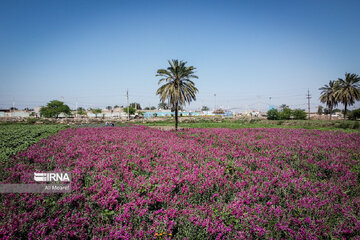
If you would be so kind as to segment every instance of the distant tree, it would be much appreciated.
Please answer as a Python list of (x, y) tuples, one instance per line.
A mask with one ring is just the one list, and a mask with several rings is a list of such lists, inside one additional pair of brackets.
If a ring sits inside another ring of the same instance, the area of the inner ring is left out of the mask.
[(360, 118), (360, 108), (358, 109), (356, 109), (348, 113), (348, 118), (351, 120), (356, 120)]
[(142, 110), (142, 109), (139, 103), (133, 102), (135, 103), (130, 103), (130, 107), (135, 108), (137, 110)]
[(169, 107), (165, 102), (161, 102), (158, 104), (158, 108), (161, 109), (165, 110), (169, 109)]
[(280, 112), (280, 119), (283, 120), (289, 120), (291, 117), (292, 113), (291, 109), (287, 106), (285, 105)]
[(27, 107), (22, 110), (26, 111), (31, 111), (35, 110)]
[(69, 107), (70, 106), (65, 105), (64, 102), (63, 102), (56, 100), (51, 100), (45, 107), (41, 107), (40, 112), (41, 116), (43, 116), (49, 118), (58, 118), (58, 116), (62, 113), (66, 114), (67, 115), (71, 115), (71, 111)]
[(323, 113), (327, 115), (330, 114), (330, 110), (328, 108), (324, 108), (323, 112), (325, 112)]
[(279, 120), (280, 118), (280, 114), (278, 110), (274, 108), (272, 109), (270, 109), (267, 113), (267, 119), (272, 120)]
[(318, 115), (322, 115), (323, 113), (323, 107), (322, 106), (318, 106), (318, 112), (317, 110)]
[(206, 106), (202, 106), (201, 112), (202, 111), (209, 111), (209, 108)]
[[(134, 115), (136, 111), (136, 109), (130, 106), (129, 109), (129, 113), (130, 115)], [(127, 114), (128, 112), (128, 107), (127, 107), (122, 110)]]
[(289, 108), (289, 106), (285, 104), (280, 105), (279, 107), (281, 111), (287, 108)]
[(82, 115), (86, 115), (86, 110), (84, 108), (80, 107), (78, 107), (77, 110), (77, 114)]
[(102, 112), (103, 111), (99, 108), (95, 108), (97, 109), (91, 109), (91, 111), (94, 115), (95, 113), (96, 119), (99, 113), (100, 115)]
[(340, 78), (339, 77), (337, 81), (339, 85), (339, 87), (335, 94), (338, 101), (340, 101), (344, 106), (344, 119), (346, 118), (347, 108), (348, 106), (352, 106), (355, 102), (356, 101), (360, 100), (360, 87), (359, 82), (360, 84), (360, 78), (357, 74), (345, 73), (345, 79)]
[[(178, 110), (180, 111), (184, 111), (184, 110), (182, 106), (178, 106)], [(171, 107), (171, 112), (175, 112), (175, 107), (173, 107), (175, 106)]]
[(110, 111), (111, 109), (112, 111), (112, 107), (111, 106), (107, 106), (106, 109)]
[(145, 107), (144, 110), (150, 110), (150, 108), (149, 107)]
[(292, 115), (294, 119), (301, 120), (305, 120), (307, 117), (307, 112), (306, 114), (305, 110), (301, 109), (296, 109), (292, 111)]
[(11, 107), (10, 110), (12, 111), (17, 110), (19, 109), (15, 107)]
[(195, 83), (190, 79), (195, 79), (199, 78), (196, 76), (194, 71), (196, 68), (192, 66), (186, 66), (187, 62), (183, 61), (176, 60), (168, 61), (170, 66), (166, 69), (159, 69), (156, 76), (161, 77), (158, 83), (159, 85), (165, 83), (157, 90), (156, 94), (159, 95), (161, 102), (169, 101), (171, 107), (175, 107), (175, 131), (179, 130), (178, 129), (178, 113), (179, 107), (191, 102), (192, 100), (196, 100), (196, 93), (198, 93), (198, 89), (195, 87)]
[(154, 106), (150, 107), (150, 110), (156, 110), (156, 108), (157, 107)]
[(321, 102), (326, 104), (329, 110), (330, 118), (331, 119), (332, 110), (338, 103), (337, 96), (336, 98), (336, 93), (338, 90), (338, 88), (339, 84), (335, 81), (329, 81), (329, 84), (322, 87), (318, 89), (321, 90), (321, 94), (320, 99)]

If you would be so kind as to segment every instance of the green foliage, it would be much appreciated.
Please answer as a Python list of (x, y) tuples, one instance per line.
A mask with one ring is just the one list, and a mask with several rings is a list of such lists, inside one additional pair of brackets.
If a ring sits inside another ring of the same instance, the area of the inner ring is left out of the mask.
[(329, 108), (324, 108), (323, 113), (327, 115), (331, 113)]
[(157, 107), (153, 106), (149, 109), (151, 110), (155, 110), (156, 108)]
[(30, 124), (35, 124), (37, 120), (36, 118), (27, 118), (27, 123)]
[(99, 113), (100, 115), (102, 112), (103, 111), (99, 108), (95, 108), (97, 109), (91, 109), (91, 111), (94, 115), (95, 113), (96, 119)]
[(112, 111), (112, 107), (111, 106), (107, 106), (106, 109), (110, 111), (111, 109)]
[(281, 110), (282, 111), (285, 109), (289, 108), (289, 106), (285, 104), (280, 105), (279, 107)]
[(317, 114), (318, 113), (320, 115), (324, 114), (323, 113), (323, 107), (322, 106), (318, 106)]
[(360, 101), (360, 78), (357, 74), (345, 73), (345, 79), (339, 78), (335, 81), (329, 81), (329, 85), (325, 85), (319, 89), (323, 92), (321, 92), (320, 101), (326, 104), (329, 108), (329, 112), (332, 113), (332, 108), (336, 106), (338, 103), (342, 103), (344, 106), (344, 120), (347, 114), (347, 107), (355, 104), (355, 101)]
[(137, 110), (142, 110), (141, 105), (139, 103), (133, 102), (135, 103), (130, 103), (130, 107), (131, 107)]
[(322, 87), (318, 89), (321, 90), (321, 94), (320, 99), (321, 102), (326, 104), (328, 108), (329, 109), (325, 109), (325, 114), (330, 114), (334, 111), (331, 110), (338, 104), (338, 100), (337, 93), (339, 89), (339, 85), (337, 81), (329, 81), (329, 85), (325, 85)]
[(302, 120), (306, 119), (306, 113), (304, 110), (300, 109), (295, 109), (293, 112), (288, 106), (284, 104), (280, 106), (281, 110), (280, 112), (276, 109), (272, 109), (267, 112), (267, 119), (270, 120), (288, 120), (292, 117), (295, 119)]
[(124, 108), (124, 112), (127, 114), (128, 114), (128, 110), (130, 115), (134, 115), (136, 111), (136, 109), (130, 106), (128, 109), (128, 107)]
[(292, 115), (294, 119), (299, 120), (305, 120), (307, 117), (307, 112), (306, 114), (305, 110), (301, 109), (296, 109), (292, 111)]
[(206, 106), (202, 106), (201, 112), (202, 111), (209, 111), (209, 108)]
[[(17, 153), (26, 149), (31, 145), (37, 142), (42, 139), (54, 134), (63, 129), (69, 127), (65, 125), (32, 125), (14, 124), (8, 125), (2, 124), (4, 125), (0, 125), (0, 172), (5, 175), (6, 171), (3, 170), (11, 163), (8, 162), (9, 158)], [(4, 175), (0, 177), (5, 177)]]
[(175, 118), (175, 129), (177, 132), (178, 124), (178, 114), (177, 114), (179, 107), (191, 102), (192, 100), (196, 100), (196, 94), (198, 93), (198, 89), (195, 87), (195, 83), (190, 79), (196, 79), (199, 77), (195, 75), (195, 67), (191, 66), (186, 66), (187, 62), (172, 59), (172, 61), (169, 60), (168, 62), (170, 66), (166, 69), (158, 69), (156, 76), (161, 78), (158, 83), (159, 85), (162, 84), (159, 88), (156, 93), (160, 97), (160, 101), (163, 103), (167, 101), (170, 105), (174, 107), (176, 117)]
[(356, 119), (360, 118), (360, 108), (355, 110), (354, 110), (348, 113), (348, 118), (351, 120), (358, 120)]
[(169, 109), (169, 107), (165, 102), (161, 102), (158, 104), (158, 108), (161, 109), (165, 110)]
[(347, 108), (348, 106), (352, 106), (355, 102), (360, 100), (360, 78), (357, 74), (345, 73), (345, 79), (339, 78), (337, 81), (339, 87), (335, 94), (336, 98), (336, 100), (344, 104), (344, 119), (345, 119), (347, 112)]
[(280, 118), (280, 114), (278, 110), (276, 109), (270, 109), (267, 113), (267, 119), (272, 120), (279, 120)]
[(77, 109), (77, 114), (82, 115), (86, 115), (86, 112), (84, 108), (80, 107)]
[(292, 112), (290, 108), (288, 107), (284, 107), (280, 113), (280, 119), (283, 120), (289, 120), (291, 117)]
[(49, 102), (46, 107), (42, 107), (40, 110), (40, 112), (41, 116), (49, 118), (56, 118), (62, 113), (66, 114), (67, 115), (71, 115), (71, 111), (69, 107), (70, 106), (65, 105), (64, 102), (62, 102), (57, 100), (53, 100)]

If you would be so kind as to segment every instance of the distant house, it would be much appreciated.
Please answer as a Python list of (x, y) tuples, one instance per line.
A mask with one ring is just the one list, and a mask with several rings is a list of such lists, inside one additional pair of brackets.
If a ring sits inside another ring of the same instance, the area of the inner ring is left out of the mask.
[[(224, 110), (220, 112), (222, 113), (218, 113), (211, 111), (197, 111), (193, 112), (189, 111), (179, 111), (178, 114), (180, 116), (213, 116), (217, 115), (226, 117), (230, 117), (232, 116), (232, 112), (229, 110)], [(171, 112), (170, 110), (155, 110), (153, 111), (147, 111), (143, 113), (144, 118), (161, 117), (167, 117), (174, 116), (175, 114), (175, 112)]]
[(1, 109), (0, 110), (0, 117), (21, 117), (25, 118), (30, 116), (30, 113), (28, 111), (20, 110)]

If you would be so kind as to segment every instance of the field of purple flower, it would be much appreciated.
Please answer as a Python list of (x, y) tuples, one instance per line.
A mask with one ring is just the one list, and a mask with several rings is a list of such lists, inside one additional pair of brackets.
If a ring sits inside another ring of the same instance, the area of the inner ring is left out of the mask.
[(0, 238), (56, 239), (61, 238), (86, 239), (90, 238), (125, 239), (279, 239), (360, 239), (360, 176), (354, 170), (360, 159), (360, 135), (356, 133), (293, 129), (189, 129), (176, 132), (152, 129), (140, 126), (129, 127), (68, 129), (41, 141), (13, 158), (10, 168), (0, 176), (1, 183), (33, 183), (32, 179), (26, 178), (24, 173), (32, 173), (36, 171), (68, 171), (72, 173), (72, 193), (56, 194), (0, 194)]

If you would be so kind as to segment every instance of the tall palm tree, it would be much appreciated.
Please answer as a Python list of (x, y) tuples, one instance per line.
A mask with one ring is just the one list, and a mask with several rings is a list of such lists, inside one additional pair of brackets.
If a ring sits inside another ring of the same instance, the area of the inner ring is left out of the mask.
[(194, 75), (194, 71), (196, 68), (192, 66), (186, 67), (187, 62), (176, 60), (168, 61), (170, 66), (166, 69), (158, 69), (156, 76), (162, 77), (157, 84), (165, 83), (157, 90), (156, 94), (160, 96), (161, 103), (167, 101), (175, 111), (175, 129), (177, 132), (178, 126), (178, 110), (180, 106), (189, 103), (193, 100), (196, 100), (196, 94), (199, 90), (195, 87), (195, 83), (190, 79), (194, 78), (198, 79), (198, 76)]
[(355, 102), (356, 100), (360, 100), (360, 88), (359, 81), (360, 83), (360, 78), (357, 74), (345, 73), (345, 79), (339, 78), (338, 79), (339, 88), (336, 93), (336, 97), (340, 102), (344, 104), (344, 119), (346, 118), (347, 108), (347, 106), (352, 106)]
[(334, 107), (338, 104), (336, 96), (336, 93), (338, 89), (338, 85), (337, 81), (329, 81), (329, 85), (326, 84), (322, 87), (318, 89), (322, 91), (321, 93), (320, 100), (322, 103), (326, 103), (327, 107), (329, 108), (330, 114), (330, 120), (331, 118), (333, 107)]

